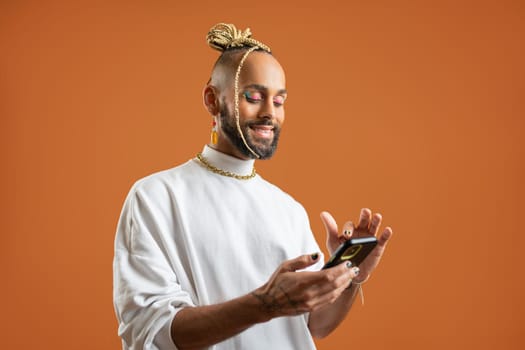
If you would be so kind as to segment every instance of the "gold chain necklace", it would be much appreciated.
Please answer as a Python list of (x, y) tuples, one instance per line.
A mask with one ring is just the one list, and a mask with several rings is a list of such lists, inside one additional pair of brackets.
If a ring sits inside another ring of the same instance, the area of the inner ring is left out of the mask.
[(248, 180), (256, 176), (256, 170), (254, 166), (252, 169), (252, 173), (248, 175), (242, 175), (236, 174), (232, 172), (226, 171), (218, 168), (209, 163), (205, 157), (201, 154), (203, 153), (197, 153), (197, 158), (206, 168), (214, 173), (224, 176), (231, 177), (240, 180)]

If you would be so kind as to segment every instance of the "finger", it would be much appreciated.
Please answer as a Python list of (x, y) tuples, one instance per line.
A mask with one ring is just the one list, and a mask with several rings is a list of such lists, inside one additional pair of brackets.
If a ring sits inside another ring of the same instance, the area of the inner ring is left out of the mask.
[(357, 280), (357, 278), (360, 274), (360, 268), (358, 267), (353, 267), (351, 270), (351, 277), (347, 282), (344, 289), (348, 289), (353, 281), (356, 280)]
[(341, 295), (348, 285), (344, 284), (336, 289), (332, 289), (318, 296), (313, 300), (310, 301), (310, 308), (306, 311), (314, 311), (324, 306), (331, 304), (337, 300)]
[(343, 269), (340, 276), (341, 276), (342, 280), (342, 286), (347, 287), (350, 282), (360, 274), (360, 268), (357, 266), (352, 265), (352, 261), (349, 261), (341, 265), (342, 269)]
[(327, 275), (327, 282), (334, 281), (331, 288), (337, 288), (342, 285), (346, 285), (354, 278), (358, 275), (360, 271), (359, 267), (353, 265), (351, 261), (346, 261), (348, 262), (340, 264), (332, 269), (328, 270)]
[(321, 305), (327, 303), (332, 302), (350, 285), (351, 281), (359, 275), (359, 268), (357, 267), (348, 266), (347, 264), (342, 264), (336, 268), (343, 271), (334, 277), (336, 269), (331, 270), (331, 276), (327, 276), (318, 287), (316, 290), (315, 303), (317, 305)]
[(381, 224), (382, 218), (381, 214), (377, 213), (376, 213), (372, 216), (369, 231), (370, 235), (376, 236), (377, 233)]
[[(341, 243), (344, 242), (339, 235), (338, 230), (338, 226), (335, 220), (331, 214), (323, 210), (320, 215), (321, 220), (325, 228), (327, 237), (326, 236), (327, 247), (332, 246), (332, 242), (337, 242)], [(338, 243), (333, 243), (334, 245)]]
[(320, 215), (321, 221), (322, 221), (326, 231), (328, 235), (336, 237), (338, 236), (338, 228), (337, 224), (335, 220), (331, 214), (325, 211), (322, 211)]
[(342, 286), (347, 286), (351, 279), (358, 275), (359, 268), (352, 266), (351, 262), (346, 262), (348, 263), (343, 263), (329, 269), (321, 270), (317, 275), (315, 279), (313, 278), (308, 282), (317, 286), (317, 293), (322, 294), (327, 293)]
[(314, 253), (312, 254), (302, 255), (296, 258), (283, 262), (280, 267), (280, 271), (285, 272), (292, 272), (298, 270), (303, 269), (314, 264), (318, 261), (319, 257), (319, 253)]
[(349, 221), (343, 225), (342, 239), (343, 237), (342, 242), (343, 242), (351, 238), (354, 232), (354, 226), (353, 222)]
[(390, 239), (393, 233), (392, 229), (390, 227), (386, 227), (381, 234), (378, 240), (378, 245), (382, 247), (386, 246), (387, 243)]
[(358, 225), (357, 230), (360, 231), (368, 231), (368, 229), (370, 222), (372, 214), (370, 209), (364, 207), (361, 211)]

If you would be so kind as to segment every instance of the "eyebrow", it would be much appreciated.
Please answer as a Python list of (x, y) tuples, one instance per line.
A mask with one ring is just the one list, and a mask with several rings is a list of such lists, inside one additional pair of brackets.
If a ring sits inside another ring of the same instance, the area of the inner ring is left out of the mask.
[[(251, 84), (246, 86), (245, 85), (244, 89), (253, 89), (266, 92), (268, 91), (268, 88), (266, 86), (258, 84)], [(281, 89), (277, 91), (278, 96), (280, 94), (287, 94), (287, 90), (285, 89)]]

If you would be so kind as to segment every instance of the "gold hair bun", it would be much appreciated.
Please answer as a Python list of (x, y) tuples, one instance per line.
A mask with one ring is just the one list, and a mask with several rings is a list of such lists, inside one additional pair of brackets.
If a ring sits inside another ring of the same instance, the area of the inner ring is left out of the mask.
[(219, 23), (211, 28), (207, 35), (206, 39), (210, 47), (222, 52), (230, 48), (240, 47), (238, 48), (246, 47), (248, 48), (256, 46), (268, 52), (271, 52), (270, 48), (266, 45), (252, 38), (251, 37), (251, 32), (249, 28), (243, 31), (239, 30), (232, 24)]

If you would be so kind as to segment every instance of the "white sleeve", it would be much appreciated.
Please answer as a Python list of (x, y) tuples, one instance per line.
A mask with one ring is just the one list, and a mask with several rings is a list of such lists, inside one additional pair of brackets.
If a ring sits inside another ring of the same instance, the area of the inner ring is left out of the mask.
[(122, 339), (123, 349), (176, 349), (171, 337), (171, 322), (178, 311), (185, 307), (194, 305), (188, 293), (182, 290), (175, 272), (170, 262), (166, 246), (162, 242), (174, 232), (166, 232), (167, 228), (158, 223), (155, 204), (145, 196), (140, 196), (136, 189), (132, 189), (126, 200), (118, 225), (115, 243), (115, 255), (113, 264), (114, 280), (114, 305), (119, 324), (118, 334)]

